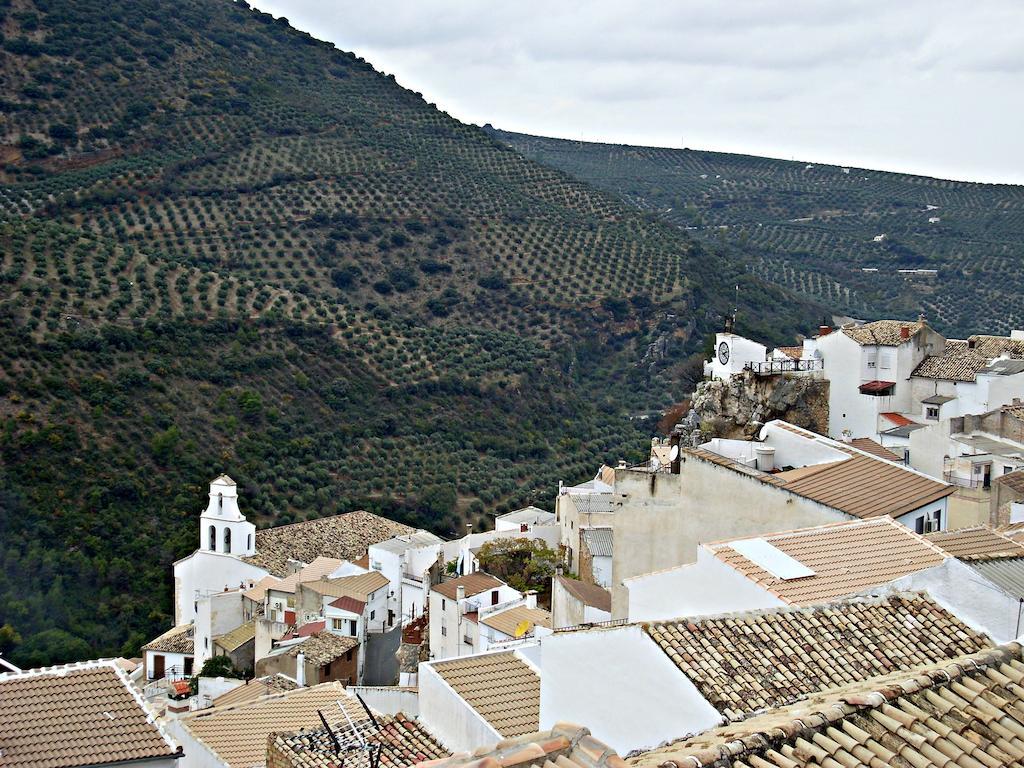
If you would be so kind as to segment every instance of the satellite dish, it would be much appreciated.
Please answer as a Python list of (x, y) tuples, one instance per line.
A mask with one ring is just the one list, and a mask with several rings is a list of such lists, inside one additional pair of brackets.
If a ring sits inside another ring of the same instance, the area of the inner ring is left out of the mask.
[(657, 457), (653, 457), (651, 461), (651, 466), (653, 471), (658, 471), (662, 465), (660, 461)]
[(670, 452), (669, 456), (669, 460), (673, 462), (677, 460), (679, 457), (680, 452), (678, 444), (672, 446)]
[(527, 620), (522, 620), (517, 625), (515, 629), (515, 638), (521, 638), (527, 635), (532, 626), (531, 622)]

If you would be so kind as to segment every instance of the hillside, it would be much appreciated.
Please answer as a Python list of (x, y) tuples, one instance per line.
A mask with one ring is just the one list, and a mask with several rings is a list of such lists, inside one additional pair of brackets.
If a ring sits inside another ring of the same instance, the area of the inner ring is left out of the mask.
[(170, 562), (193, 549), (206, 482), (223, 470), (241, 483), (244, 509), (261, 525), (366, 508), (447, 534), (518, 505), (550, 502), (559, 480), (585, 480), (601, 460), (641, 455), (648, 428), (630, 416), (653, 412), (682, 396), (692, 383), (692, 354), (731, 306), (738, 283), (750, 332), (781, 340), (816, 323), (819, 312), (746, 274), (741, 262), (634, 211), (606, 193), (523, 158), (477, 128), (460, 124), (363, 62), (245, 5), (216, 0), (0, 0), (0, 562), (0, 647), (22, 664), (133, 652), (170, 620)]
[[(911, 317), (922, 311), (943, 332), (960, 338), (973, 333), (1005, 333), (1024, 324), (1019, 298), (1024, 292), (1024, 187), (956, 182), (912, 175), (722, 153), (578, 142), (491, 131), (493, 135), (524, 155), (604, 189), (682, 229), (700, 241), (721, 243), (747, 258), (752, 273), (855, 317)], [(938, 273), (906, 273), (899, 270), (934, 270)]]

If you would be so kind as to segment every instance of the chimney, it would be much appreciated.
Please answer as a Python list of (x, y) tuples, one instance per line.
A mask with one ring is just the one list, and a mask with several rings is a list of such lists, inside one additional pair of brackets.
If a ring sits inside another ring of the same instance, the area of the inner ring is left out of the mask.
[(906, 340), (910, 338), (910, 327), (906, 325), (902, 325), (900, 329), (900, 337), (902, 340)]
[(525, 604), (528, 609), (535, 609), (537, 606), (537, 592), (533, 590), (530, 590), (524, 593), (525, 599)]
[(818, 329), (818, 337), (829, 335), (832, 331), (831, 326), (824, 325), (820, 325)]
[(465, 600), (466, 596), (465, 591), (465, 587), (462, 585), (458, 585), (456, 591), (456, 600), (460, 603)]
[(465, 545), (462, 552), (462, 575), (469, 575), (471, 571), (471, 561), (472, 535), (473, 528), (472, 524), (466, 524), (467, 532), (465, 539)]
[(761, 444), (755, 446), (754, 450), (756, 455), (757, 469), (764, 472), (772, 472), (775, 468), (775, 448), (771, 446)]
[(618, 461), (617, 468), (620, 469), (624, 469), (627, 467), (627, 463), (625, 460), (621, 459)]
[(304, 653), (300, 650), (296, 656), (295, 662), (296, 666), (295, 678), (299, 687), (305, 687), (305, 670), (304, 666), (305, 662)]

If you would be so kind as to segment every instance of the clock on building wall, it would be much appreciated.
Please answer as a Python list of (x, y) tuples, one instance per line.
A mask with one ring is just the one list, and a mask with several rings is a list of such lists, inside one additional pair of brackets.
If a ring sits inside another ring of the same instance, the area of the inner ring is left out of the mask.
[(728, 344), (723, 341), (718, 345), (718, 358), (721, 364), (725, 366), (728, 362), (730, 357), (730, 350)]

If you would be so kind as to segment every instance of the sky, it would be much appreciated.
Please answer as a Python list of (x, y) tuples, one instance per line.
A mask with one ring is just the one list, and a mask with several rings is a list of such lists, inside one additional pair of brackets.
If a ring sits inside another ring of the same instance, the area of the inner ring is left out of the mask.
[(1024, 183), (1024, 0), (689, 0), (649, 2), (598, 0), (561, 2), (456, 0), (256, 0), (255, 6), (361, 57), (461, 121), (532, 134), (595, 141), (738, 152), (812, 162), (908, 172), (969, 181)]

